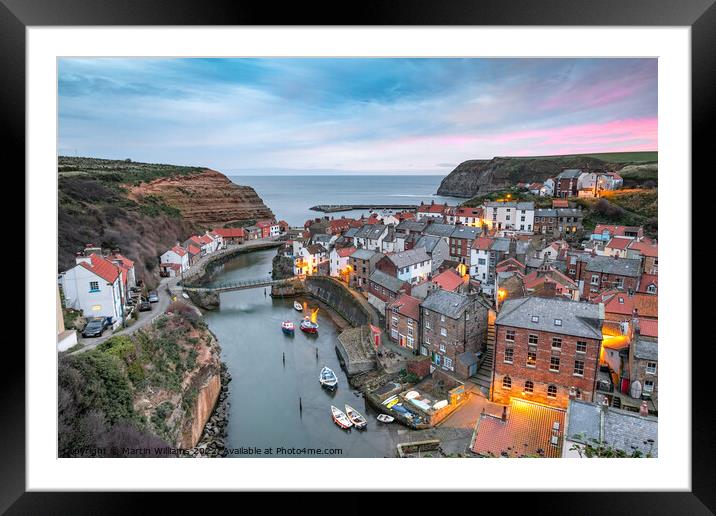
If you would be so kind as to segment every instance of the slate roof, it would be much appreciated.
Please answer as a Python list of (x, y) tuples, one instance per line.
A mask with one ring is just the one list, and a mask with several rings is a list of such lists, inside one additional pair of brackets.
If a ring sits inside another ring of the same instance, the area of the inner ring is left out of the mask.
[[(652, 456), (658, 456), (658, 418), (651, 416), (644, 417), (634, 412), (617, 409), (611, 407), (605, 410), (596, 403), (588, 402), (581, 400), (570, 400), (567, 415), (566, 438), (572, 441), (584, 443), (592, 439), (606, 443), (614, 448), (624, 451), (629, 454), (633, 451), (633, 447), (645, 454), (651, 452)], [(648, 438), (653, 440), (653, 447), (647, 442)], [(604, 420), (602, 433), (602, 415)]]
[(353, 238), (357, 233), (359, 229), (360, 228), (351, 227), (351, 228), (347, 230), (344, 234), (344, 237), (349, 238)]
[(431, 253), (441, 240), (441, 238), (436, 236), (428, 235), (422, 235), (415, 243), (414, 248), (423, 248), (427, 253)]
[(536, 209), (534, 215), (536, 217), (557, 217), (557, 214), (558, 210), (556, 209), (543, 208), (541, 209)]
[(351, 254), (351, 257), (361, 260), (370, 260), (376, 253), (377, 255), (377, 251), (370, 250), (364, 249), (357, 249), (356, 251)]
[(361, 238), (365, 238), (373, 240), (379, 240), (386, 228), (386, 226), (382, 224), (366, 224), (359, 228), (354, 237)]
[(423, 234), (427, 235), (431, 235), (441, 237), (450, 237), (456, 226), (451, 224), (437, 223), (430, 223), (424, 228)]
[(314, 244), (312, 245), (306, 246), (306, 250), (307, 250), (309, 254), (313, 255), (327, 252), (325, 248), (322, 245), (318, 244)]
[(587, 264), (585, 268), (586, 271), (619, 275), (631, 277), (640, 277), (641, 259), (618, 258), (607, 256), (600, 256), (599, 255), (582, 258)]
[(534, 210), (534, 202), (524, 202), (508, 201), (504, 202), (498, 201), (489, 201), (484, 203), (484, 207), (507, 207), (514, 208), (520, 210)]
[(658, 361), (658, 342), (654, 340), (638, 337), (634, 344), (634, 356), (639, 359)]
[(505, 252), (509, 252), (510, 244), (510, 240), (506, 238), (495, 238), (492, 243), (490, 250), (493, 251)]
[(565, 169), (557, 175), (557, 179), (570, 179), (577, 178), (584, 172), (580, 169)]
[[(557, 298), (528, 297), (517, 299), (506, 299), (496, 319), (496, 324), (521, 328), (595, 339), (602, 339), (601, 322), (604, 318), (604, 305), (580, 302)], [(555, 318), (562, 321), (561, 326), (555, 325)], [(539, 317), (536, 323), (531, 320), (533, 316)]]
[(421, 307), (455, 319), (461, 317), (464, 311), (469, 306), (469, 298), (464, 295), (439, 289), (429, 294), (427, 298), (422, 302)]
[(477, 238), (482, 232), (482, 229), (480, 228), (469, 226), (457, 226), (453, 231), (450, 238), (457, 238), (473, 240)]
[(398, 292), (406, 283), (406, 282), (395, 277), (385, 273), (379, 270), (376, 270), (370, 275), (369, 280), (387, 289), (392, 292)]
[[(513, 457), (523, 455), (530, 456), (539, 456), (551, 458), (559, 458), (562, 454), (562, 434), (564, 430), (565, 410), (551, 407), (516, 398), (511, 398), (510, 407), (506, 421), (488, 414), (482, 414), (478, 421), (475, 433), (475, 440), (472, 450), (479, 455), (501, 457), (504, 451), (507, 456)], [(556, 436), (555, 445), (552, 444), (552, 436)]]
[(410, 219), (406, 219), (401, 221), (396, 227), (396, 230), (403, 232), (422, 232), (425, 228), (428, 225), (426, 221), (418, 221)]
[(387, 257), (394, 265), (400, 269), (415, 264), (431, 260), (424, 248), (420, 248), (414, 248), (409, 250), (387, 255)]

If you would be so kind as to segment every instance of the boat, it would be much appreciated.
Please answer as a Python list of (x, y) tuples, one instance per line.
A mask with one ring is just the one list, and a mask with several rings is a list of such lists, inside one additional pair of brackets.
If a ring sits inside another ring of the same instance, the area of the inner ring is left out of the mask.
[(281, 325), (282, 330), (285, 334), (290, 335), (294, 335), (295, 326), (293, 322), (289, 321), (284, 321)]
[(300, 327), (301, 331), (306, 332), (304, 333), (316, 334), (318, 331), (318, 324), (310, 321), (307, 317), (306, 319), (305, 319), (301, 322)]
[(368, 422), (365, 417), (360, 414), (360, 413), (350, 406), (345, 404), (346, 414), (353, 424), (356, 429), (363, 429), (367, 427)]
[(331, 406), (332, 416), (335, 423), (342, 428), (346, 429), (350, 428), (353, 424), (349, 418), (341, 410), (334, 406)]
[(186, 299), (189, 299), (189, 295), (185, 292), (182, 292), (182, 296)]
[(336, 388), (338, 383), (338, 379), (334, 371), (324, 365), (319, 375), (319, 382), (322, 386), (327, 388), (332, 389)]
[(390, 416), (386, 414), (381, 414), (377, 416), (377, 420), (380, 422), (385, 423), (390, 423), (394, 421), (394, 417)]
[(296, 301), (294, 301), (293, 305), (295, 309), (295, 310), (299, 311), (303, 311), (303, 306), (299, 303)]

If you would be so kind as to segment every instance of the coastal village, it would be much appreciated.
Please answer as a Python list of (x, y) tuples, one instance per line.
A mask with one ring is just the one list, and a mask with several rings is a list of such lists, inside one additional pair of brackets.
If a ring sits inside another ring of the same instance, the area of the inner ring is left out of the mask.
[[(566, 169), (544, 182), (514, 184), (510, 194), (472, 206), (429, 203), (398, 209), (376, 207), (358, 218), (337, 215), (340, 206), (295, 228), (283, 220), (263, 219), (242, 227), (210, 227), (165, 250), (157, 259), (162, 288), (150, 292), (135, 273), (134, 262), (119, 249), (103, 249), (91, 243), (77, 251), (75, 266), (58, 274), (58, 293), (63, 307), (100, 324), (107, 335), (124, 333), (143, 320), (148, 324), (177, 300), (203, 309), (197, 270), (260, 244), (278, 248), (270, 279), (257, 278), (257, 287), (270, 288), (272, 297), (311, 297), (349, 322), (336, 341), (336, 352), (353, 388), (383, 417), (383, 424), (403, 425), (409, 431), (395, 453), (399, 456), (525, 457), (658, 456), (658, 244), (642, 227), (601, 224), (586, 228), (582, 207), (574, 201), (622, 188), (624, 180), (616, 173), (597, 170)], [(79, 352), (92, 346), (92, 338), (82, 338), (62, 324), (62, 314), (58, 312), (58, 351)], [(458, 419), (468, 431), (458, 447), (447, 452), (441, 429)], [(551, 207), (535, 208), (535, 202), (518, 199), (522, 193), (551, 200)], [(350, 426), (341, 410), (333, 419), (340, 426)]]

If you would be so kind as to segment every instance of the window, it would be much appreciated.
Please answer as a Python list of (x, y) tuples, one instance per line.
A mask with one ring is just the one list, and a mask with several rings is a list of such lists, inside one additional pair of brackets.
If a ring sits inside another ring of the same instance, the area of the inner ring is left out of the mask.
[(560, 360), (561, 359), (557, 356), (552, 356), (550, 359), (550, 371), (555, 372), (559, 372)]
[(446, 328), (442, 327), (440, 329), (440, 335), (446, 337), (447, 335), (447, 333)]
[(562, 345), (562, 339), (557, 337), (553, 337), (552, 340), (552, 348), (555, 349), (561, 349)]
[(657, 363), (655, 362), (647, 362), (646, 367), (646, 373), (649, 374), (656, 374), (657, 368)]
[(539, 316), (532, 316), (531, 319), (532, 322), (535, 323), (539, 323)]
[(556, 398), (557, 396), (557, 387), (554, 385), (549, 385), (547, 391), (547, 396), (550, 398)]
[(530, 334), (528, 338), (529, 344), (533, 344), (534, 345), (538, 344), (538, 335), (534, 334)]
[(533, 393), (534, 389), (534, 384), (532, 381), (528, 380), (527, 380), (524, 385), (524, 392), (527, 393)]
[(584, 361), (580, 360), (575, 360), (574, 366), (574, 370), (573, 374), (577, 376), (583, 376), (584, 374)]
[(577, 341), (576, 344), (576, 351), (580, 353), (586, 353), (587, 347), (587, 345), (586, 341)]
[(502, 380), (502, 385), (503, 389), (507, 389), (507, 390), (511, 389), (512, 385), (512, 382), (510, 377), (509, 376), (505, 376)]
[(569, 274), (572, 275), (576, 274), (576, 270), (574, 269), (569, 269)]
[(514, 348), (505, 348), (504, 355), (504, 362), (507, 363), (513, 363), (514, 352)]
[(396, 340), (398, 340), (398, 333), (397, 329), (393, 328), (392, 330), (391, 328), (391, 337)]
[(647, 290), (648, 293), (655, 294), (656, 292), (656, 286), (652, 284), (648, 286), (646, 290)]
[(439, 348), (441, 352), (445, 352), (446, 348), (445, 343), (440, 342)]
[(407, 338), (407, 346), (412, 349), (414, 348), (414, 339), (412, 336), (408, 335)]
[(527, 355), (527, 360), (526, 365), (529, 367), (536, 367), (536, 348), (534, 347), (529, 347)]
[(594, 285), (599, 285), (599, 275), (594, 274), (594, 275), (591, 276), (591, 284)]
[(96, 281), (91, 281), (90, 284), (90, 291), (93, 292), (99, 291), (99, 283)]
[(513, 330), (506, 330), (505, 339), (505, 340), (510, 342), (514, 342), (515, 338), (515, 331)]
[(452, 360), (448, 357), (445, 357), (444, 360), (444, 367), (448, 369), (453, 370)]
[(443, 322), (445, 322), (445, 316), (443, 315), (440, 316), (440, 321)]
[(562, 324), (562, 320), (560, 319), (555, 319), (554, 322), (555, 326), (560, 326), (561, 328)]
[(648, 392), (649, 393), (653, 392), (654, 388), (654, 382), (651, 380), (646, 380), (644, 383), (644, 392)]
[(430, 321), (428, 320), (426, 320), (425, 323), (425, 328), (427, 329), (431, 329)]
[(428, 351), (427, 347), (423, 346), (421, 346), (420, 351), (421, 351), (421, 355), (426, 356), (428, 355)]
[(413, 320), (408, 318), (407, 323), (408, 328), (412, 329), (413, 327)]
[(395, 326), (399, 325), (398, 324), (398, 318), (396, 317), (392, 317), (392, 324)]

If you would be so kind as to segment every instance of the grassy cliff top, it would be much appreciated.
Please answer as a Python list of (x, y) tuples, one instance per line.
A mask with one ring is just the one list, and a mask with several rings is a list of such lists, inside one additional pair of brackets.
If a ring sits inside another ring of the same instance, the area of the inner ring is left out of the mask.
[(136, 185), (142, 182), (148, 182), (158, 178), (182, 175), (189, 175), (199, 173), (207, 169), (203, 167), (196, 167), (136, 162), (129, 160), (112, 160), (95, 158), (59, 156), (58, 161), (58, 177), (63, 178), (78, 177), (113, 183), (126, 183)]

